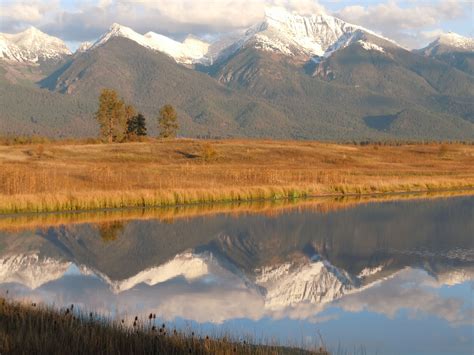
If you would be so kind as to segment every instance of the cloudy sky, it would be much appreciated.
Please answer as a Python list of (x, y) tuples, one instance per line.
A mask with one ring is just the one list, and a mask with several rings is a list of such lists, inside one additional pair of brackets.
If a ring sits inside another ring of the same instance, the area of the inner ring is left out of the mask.
[(412, 48), (424, 46), (441, 32), (453, 31), (469, 37), (474, 37), (474, 0), (372, 0), (358, 1), (336, 0), (0, 0), (0, 31), (12, 33), (18, 32), (31, 25), (39, 28), (49, 34), (62, 38), (73, 48), (83, 41), (92, 41), (98, 38), (112, 23), (116, 22), (131, 27), (141, 33), (152, 31), (180, 39), (190, 33), (203, 37), (247, 27), (261, 20), (266, 6), (281, 6), (293, 11), (303, 14), (322, 12), (334, 15), (352, 23), (366, 27), (394, 40), (407, 47)]

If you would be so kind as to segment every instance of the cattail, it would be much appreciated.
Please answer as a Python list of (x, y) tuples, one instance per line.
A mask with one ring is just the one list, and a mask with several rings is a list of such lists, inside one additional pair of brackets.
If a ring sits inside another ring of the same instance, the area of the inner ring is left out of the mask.
[(135, 321), (138, 321), (138, 316), (136, 316), (135, 319)]
[(153, 316), (152, 313), (150, 313), (149, 318), (151, 320)]
[(91, 319), (93, 317), (93, 313), (91, 311), (89, 315), (90, 317)]
[(155, 331), (156, 329), (156, 327), (154, 326), (152, 326), (152, 331)]
[(156, 319), (156, 314), (153, 314), (153, 319)]
[(124, 324), (124, 319), (123, 320), (122, 318), (121, 323)]
[(163, 322), (162, 327), (163, 328), (165, 328), (165, 324)]
[(73, 310), (74, 306), (72, 303), (70, 309), (71, 307), (71, 312)]
[(138, 326), (137, 325), (136, 321), (134, 321), (133, 326), (134, 327)]

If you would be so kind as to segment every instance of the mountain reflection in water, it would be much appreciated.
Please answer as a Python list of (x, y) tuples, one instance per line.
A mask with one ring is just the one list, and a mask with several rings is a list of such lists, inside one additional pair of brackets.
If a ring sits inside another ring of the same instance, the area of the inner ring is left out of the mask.
[(196, 323), (204, 328), (219, 324), (232, 331), (249, 331), (267, 337), (275, 336), (285, 342), (309, 341), (317, 336), (316, 330), (320, 330), (328, 343), (363, 344), (367, 351), (426, 353), (469, 353), (472, 349), (474, 257), (474, 196), (462, 196), (440, 199), (377, 202), (361, 204), (342, 202), (339, 209), (336, 202), (283, 206), (249, 207), (219, 212), (173, 214), (173, 219), (143, 214), (93, 220), (53, 221), (51, 216), (38, 222), (32, 217), (23, 217), (23, 228), (16, 224), (0, 233), (0, 291), (8, 290), (13, 297), (49, 302), (57, 305), (74, 304), (115, 316), (155, 313), (178, 324)]

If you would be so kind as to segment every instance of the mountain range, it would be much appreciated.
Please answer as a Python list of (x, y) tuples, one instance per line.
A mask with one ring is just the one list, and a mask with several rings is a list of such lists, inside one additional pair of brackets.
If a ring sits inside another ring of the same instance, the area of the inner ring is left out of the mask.
[(94, 43), (84, 43), (72, 54), (62, 41), (32, 27), (18, 34), (0, 34), (0, 133), (5, 134), (38, 134), (56, 137), (97, 135), (97, 124), (93, 117), (98, 104), (97, 95), (103, 87), (113, 88), (146, 115), (150, 133), (156, 134), (156, 116), (161, 104), (170, 103), (178, 108), (182, 136), (253, 137), (344, 140), (377, 139), (474, 139), (474, 40), (452, 33), (444, 34), (425, 48), (411, 51), (369, 30), (326, 14), (303, 16), (278, 8), (270, 8), (262, 21), (244, 30), (222, 35), (209, 42), (190, 35), (181, 42), (153, 32), (142, 35), (127, 27), (115, 24)]

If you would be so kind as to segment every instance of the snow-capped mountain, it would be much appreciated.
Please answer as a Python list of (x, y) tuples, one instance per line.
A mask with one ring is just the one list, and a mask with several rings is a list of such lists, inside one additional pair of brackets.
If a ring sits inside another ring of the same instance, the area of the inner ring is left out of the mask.
[(356, 42), (367, 50), (385, 51), (379, 44), (370, 42), (372, 38), (391, 45), (397, 44), (362, 27), (350, 24), (332, 16), (324, 14), (305, 16), (298, 15), (278, 7), (267, 8), (263, 21), (246, 30), (224, 35), (212, 43), (208, 43), (189, 35), (183, 42), (179, 42), (165, 36), (152, 32), (142, 35), (127, 27), (115, 23), (110, 28), (91, 48), (96, 48), (104, 44), (112, 38), (117, 37), (127, 38), (147, 48), (165, 53), (181, 64), (198, 64), (210, 65), (219, 60), (227, 57), (245, 47), (253, 47), (263, 51), (276, 52), (283, 55), (307, 60), (313, 57), (327, 57), (338, 50)]
[(344, 271), (340, 270), (324, 260), (299, 263), (292, 263), (288, 262), (281, 265), (262, 268), (256, 278), (256, 283), (266, 290), (265, 303), (266, 307), (270, 309), (278, 309), (304, 302), (319, 304), (329, 303), (349, 292), (356, 287), (357, 281)]
[(113, 293), (119, 294), (142, 284), (153, 286), (173, 279), (181, 276), (189, 282), (199, 279), (206, 279), (240, 285), (246, 289), (255, 291), (263, 296), (266, 309), (280, 309), (303, 302), (318, 304), (329, 303), (358, 288), (359, 279), (351, 276), (346, 272), (335, 267), (325, 260), (311, 260), (307, 259), (284, 263), (280, 265), (273, 265), (254, 270), (254, 274), (247, 275), (228, 261), (216, 257), (210, 252), (197, 253), (185, 252), (177, 255), (166, 263), (146, 269), (128, 278), (121, 280), (114, 280), (102, 272), (93, 269), (85, 265), (74, 266), (73, 262), (57, 260), (47, 257), (42, 257), (36, 253), (13, 255), (0, 259), (0, 283), (17, 283), (34, 290), (49, 282), (60, 279), (72, 267), (82, 275), (94, 275), (105, 282)]
[(41, 61), (56, 60), (60, 60), (71, 53), (64, 42), (60, 39), (46, 34), (42, 32), (34, 27), (31, 27), (24, 31), (16, 34), (0, 33), (0, 59), (27, 64), (37, 63)]
[(317, 14), (309, 16), (304, 16), (292, 13), (282, 8), (275, 7), (267, 9), (264, 21), (248, 30), (245, 36), (241, 41), (241, 46), (251, 46), (266, 51), (277, 52), (288, 56), (308, 58), (313, 57), (327, 57), (336, 51), (358, 41), (366, 50), (384, 51), (378, 44), (369, 42), (368, 36), (395, 45), (395, 43), (374, 33), (362, 27), (350, 24), (338, 18), (325, 14)]
[(63, 276), (72, 263), (70, 262), (62, 261), (47, 257), (42, 257), (34, 252), (30, 254), (23, 254), (6, 256), (0, 259), (0, 283), (16, 283), (21, 284), (31, 289), (35, 289), (51, 281), (58, 279)]
[[(357, 276), (333, 265), (327, 260), (316, 254), (312, 259), (305, 256), (293, 257), (288, 261), (276, 264), (270, 264), (245, 273), (225, 258), (216, 256), (210, 251), (198, 252), (188, 251), (177, 255), (165, 263), (148, 268), (126, 279), (114, 280), (105, 274), (86, 265), (76, 265), (72, 262), (43, 256), (35, 252), (31, 253), (6, 256), (0, 259), (0, 284), (11, 283), (22, 285), (35, 290), (48, 283), (62, 278), (66, 275), (85, 276), (89, 281), (91, 276), (102, 281), (116, 297), (128, 297), (150, 289), (142, 285), (164, 287), (165, 283), (175, 279), (170, 285), (187, 285), (192, 292), (212, 292), (218, 289), (227, 289), (231, 292), (244, 293), (253, 297), (262, 304), (261, 314), (276, 314), (301, 307), (307, 307), (314, 312), (346, 296), (367, 290), (395, 277), (410, 268), (401, 269), (383, 273), (384, 266), (380, 265), (362, 270)], [(472, 267), (457, 269), (448, 268), (424, 281), (431, 287), (449, 286), (472, 280), (474, 276)], [(68, 284), (58, 282), (55, 287), (64, 287)], [(178, 286), (179, 293), (184, 291)]]
[(420, 50), (422, 54), (427, 56), (431, 56), (442, 53), (448, 51), (474, 52), (474, 39), (462, 36), (453, 32), (449, 32), (441, 35), (435, 40), (426, 47)]
[(209, 44), (190, 36), (182, 43), (162, 35), (153, 32), (149, 32), (144, 35), (139, 34), (130, 28), (114, 23), (110, 28), (108, 32), (103, 35), (91, 48), (96, 48), (104, 44), (112, 38), (117, 37), (121, 37), (129, 39), (147, 48), (165, 53), (171, 57), (177, 62), (183, 64), (191, 64), (206, 60), (205, 55), (208, 50)]

